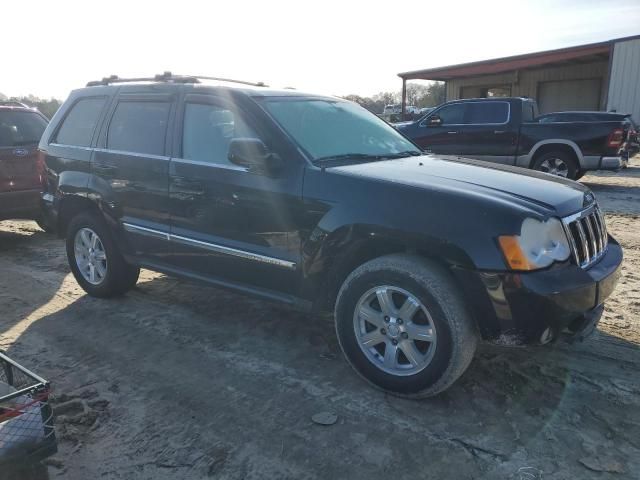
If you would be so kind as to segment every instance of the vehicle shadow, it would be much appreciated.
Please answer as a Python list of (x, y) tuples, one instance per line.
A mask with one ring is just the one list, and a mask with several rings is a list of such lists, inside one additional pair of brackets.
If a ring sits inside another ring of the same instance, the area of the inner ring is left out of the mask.
[[(450, 464), (457, 464), (457, 478), (495, 478), (494, 474), (511, 474), (522, 466), (522, 451), (527, 452), (529, 463), (545, 471), (562, 469), (567, 462), (578, 462), (592, 443), (606, 437), (625, 465), (637, 466), (640, 452), (630, 439), (640, 438), (640, 419), (634, 411), (624, 412), (610, 406), (637, 401), (640, 386), (633, 374), (640, 365), (639, 346), (615, 337), (616, 348), (625, 348), (625, 363), (591, 351), (594, 345), (515, 349), (482, 346), (467, 373), (451, 389), (438, 397), (419, 401), (396, 398), (374, 390), (356, 376), (342, 358), (331, 321), (221, 290), (160, 276), (144, 280), (126, 296), (110, 301), (81, 296), (31, 325), (20, 335), (18, 357), (53, 379), (64, 402), (81, 402), (83, 406), (73, 415), (62, 415), (57, 422), (63, 464), (75, 448), (72, 463), (87, 472), (99, 465), (117, 475), (133, 475), (141, 461), (161, 471), (163, 464), (191, 465), (194, 476), (216, 468), (265, 469), (274, 455), (285, 471), (300, 468), (300, 459), (313, 458), (316, 463), (299, 473), (313, 474), (320, 464), (326, 477), (365, 478), (380, 470), (381, 455), (388, 468), (422, 461), (425, 456), (448, 460), (429, 464), (431, 472), (451, 479)], [(317, 411), (334, 411), (340, 419), (336, 429), (312, 430), (310, 419)], [(358, 462), (345, 466), (341, 460), (347, 451), (358, 456)], [(255, 457), (250, 468), (241, 460), (250, 450)], [(207, 445), (218, 445), (225, 452), (213, 454)], [(599, 478), (596, 473), (585, 470), (582, 478)], [(45, 347), (46, 356), (34, 353)], [(108, 404), (107, 410), (91, 406)]]
[[(34, 352), (30, 346), (22, 345), (19, 338), (21, 330), (27, 326), (34, 313), (47, 304), (54, 298), (62, 283), (67, 272), (60, 266), (59, 258), (60, 241), (39, 229), (34, 222), (24, 222), (6, 221), (0, 223), (0, 270), (2, 274), (0, 281), (0, 349), (6, 350), (10, 344), (9, 355), (30, 369), (34, 368), (31, 361)], [(39, 462), (34, 464), (13, 468), (5, 465), (0, 472), (0, 478), (34, 480), (44, 480), (49, 478), (47, 467)], [(38, 267), (40, 279), (34, 278), (30, 267)]]

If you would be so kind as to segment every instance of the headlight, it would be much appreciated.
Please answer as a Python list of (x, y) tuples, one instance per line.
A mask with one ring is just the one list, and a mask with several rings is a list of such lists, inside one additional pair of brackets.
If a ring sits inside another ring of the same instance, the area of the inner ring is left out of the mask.
[(561, 221), (556, 218), (551, 218), (543, 222), (532, 218), (526, 218), (522, 223), (520, 235), (499, 237), (499, 243), (508, 265), (515, 270), (533, 270), (547, 267), (555, 261), (564, 261), (570, 256), (570, 249), (568, 240)]

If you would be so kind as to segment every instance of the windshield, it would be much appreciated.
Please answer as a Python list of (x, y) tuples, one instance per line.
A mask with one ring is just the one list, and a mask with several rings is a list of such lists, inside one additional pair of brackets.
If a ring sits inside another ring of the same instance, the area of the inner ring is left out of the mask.
[(26, 145), (37, 144), (47, 125), (46, 120), (37, 113), (26, 111), (0, 110), (0, 147), (13, 147)]
[(370, 112), (354, 103), (331, 99), (267, 98), (264, 104), (266, 109), (284, 129), (313, 160), (321, 160), (339, 157), (344, 158), (351, 157), (364, 159), (368, 157), (375, 158), (394, 157), (420, 154), (420, 150), (390, 126)]

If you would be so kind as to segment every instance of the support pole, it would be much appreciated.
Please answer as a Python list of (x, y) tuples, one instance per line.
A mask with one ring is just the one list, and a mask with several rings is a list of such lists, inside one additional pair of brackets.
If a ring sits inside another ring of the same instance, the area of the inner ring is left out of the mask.
[(405, 121), (406, 109), (406, 93), (407, 95), (406, 88), (406, 80), (404, 77), (402, 80), (402, 91), (401, 112), (401, 119)]

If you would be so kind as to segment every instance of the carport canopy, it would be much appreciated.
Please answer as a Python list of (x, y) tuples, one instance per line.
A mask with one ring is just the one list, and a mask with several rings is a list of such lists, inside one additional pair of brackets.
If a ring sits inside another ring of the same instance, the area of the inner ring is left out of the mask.
[(608, 41), (599, 43), (506, 57), (441, 67), (404, 72), (397, 75), (402, 78), (403, 83), (402, 94), (402, 112), (404, 116), (406, 103), (406, 80), (421, 80), (444, 81), (460, 78), (496, 74), (557, 64), (578, 63), (587, 63), (608, 58), (614, 41)]

